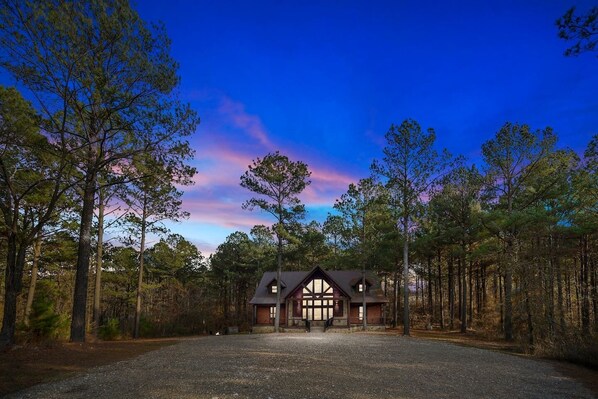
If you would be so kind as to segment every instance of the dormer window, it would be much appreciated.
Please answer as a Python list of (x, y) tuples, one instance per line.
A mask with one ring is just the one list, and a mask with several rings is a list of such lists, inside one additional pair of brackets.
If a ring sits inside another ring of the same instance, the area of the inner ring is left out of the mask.
[(366, 280), (365, 285), (363, 283), (361, 279), (354, 283), (353, 288), (354, 289), (356, 293), (363, 293), (365, 289), (366, 294), (367, 293), (369, 293), (370, 286), (371, 286), (370, 282)]
[[(267, 286), (267, 290), (269, 294), (278, 294), (279, 290), (277, 282), (277, 280), (273, 278)], [(284, 282), (284, 281), (281, 280), (279, 285), (280, 289), (281, 294), (282, 293), (286, 286)]]

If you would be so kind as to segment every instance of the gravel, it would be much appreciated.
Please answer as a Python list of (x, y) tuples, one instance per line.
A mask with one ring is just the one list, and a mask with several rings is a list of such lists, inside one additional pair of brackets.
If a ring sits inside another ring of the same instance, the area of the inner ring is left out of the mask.
[(286, 334), (215, 336), (192, 339), (145, 354), (135, 359), (93, 369), (72, 379), (36, 386), (8, 397), (13, 398), (190, 398), (225, 399), (257, 398), (270, 399), (295, 398), (498, 398), (593, 398), (593, 394), (577, 382), (560, 374), (547, 362), (484, 350), (399, 336), (368, 334)]

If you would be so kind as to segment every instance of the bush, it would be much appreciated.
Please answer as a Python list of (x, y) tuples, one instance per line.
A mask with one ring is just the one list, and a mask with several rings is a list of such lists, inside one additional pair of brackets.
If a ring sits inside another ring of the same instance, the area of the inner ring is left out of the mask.
[(101, 325), (98, 331), (99, 337), (103, 340), (117, 340), (120, 336), (120, 332), (119, 321), (115, 318), (110, 318), (105, 324)]
[(541, 345), (541, 349), (539, 354), (548, 357), (566, 361), (598, 370), (598, 336), (585, 336), (581, 333), (578, 334), (571, 334), (560, 337), (549, 343), (545, 342)]
[(68, 327), (68, 318), (59, 314), (55, 311), (54, 302), (52, 295), (53, 288), (51, 284), (46, 284), (43, 280), (39, 285), (36, 291), (36, 295), (32, 305), (31, 312), (29, 318), (29, 323), (28, 330), (35, 338), (44, 340), (51, 339), (57, 339), (62, 337), (67, 333)]
[(139, 333), (140, 337), (146, 338), (155, 337), (159, 336), (158, 330), (156, 326), (152, 323), (152, 321), (147, 318), (141, 315), (139, 327)]

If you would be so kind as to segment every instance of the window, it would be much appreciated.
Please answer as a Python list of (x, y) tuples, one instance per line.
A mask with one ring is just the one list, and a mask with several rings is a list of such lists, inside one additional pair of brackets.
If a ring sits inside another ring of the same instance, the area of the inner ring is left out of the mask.
[(359, 283), (357, 287), (358, 292), (361, 292), (359, 293), (363, 292), (363, 284), (361, 283)]
[(271, 292), (272, 294), (276, 294), (277, 292), (277, 284), (273, 284), (271, 287)]
[(270, 319), (275, 319), (276, 315), (276, 306), (271, 306), (270, 309)]
[(359, 306), (358, 311), (358, 317), (359, 321), (362, 321), (363, 319), (363, 306)]
[(310, 320), (328, 320), (334, 316), (334, 293), (333, 287), (328, 284), (324, 279), (319, 278), (315, 278), (306, 284), (303, 289), (302, 310), (302, 318)]

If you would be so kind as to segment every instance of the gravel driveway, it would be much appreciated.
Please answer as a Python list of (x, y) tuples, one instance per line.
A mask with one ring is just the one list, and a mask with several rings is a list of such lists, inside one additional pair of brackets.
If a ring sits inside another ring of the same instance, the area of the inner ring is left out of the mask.
[(548, 363), (490, 351), (398, 336), (366, 334), (332, 334), (279, 334), (220, 336), (205, 337), (189, 340), (145, 354), (135, 359), (93, 369), (82, 375), (65, 381), (40, 385), (10, 396), (16, 398), (230, 398), (278, 399), (283, 398), (588, 398), (595, 397), (580, 384), (559, 374)]

